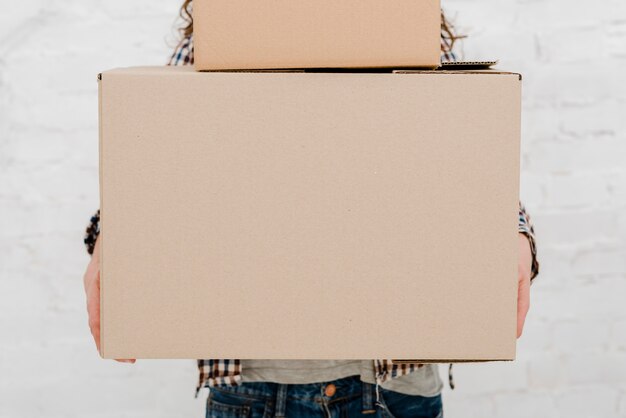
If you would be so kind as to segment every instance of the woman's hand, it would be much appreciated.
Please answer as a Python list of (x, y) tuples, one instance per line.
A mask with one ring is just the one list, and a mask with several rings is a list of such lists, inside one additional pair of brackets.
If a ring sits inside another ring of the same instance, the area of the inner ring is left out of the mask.
[[(100, 239), (97, 239), (91, 260), (84, 275), (84, 285), (86, 296), (88, 316), (89, 318), (89, 327), (99, 352), (100, 350), (100, 257)], [(116, 361), (127, 363), (135, 363), (134, 359), (118, 360)]]
[(532, 254), (529, 240), (525, 234), (519, 232), (519, 251), (518, 274), (517, 328), (517, 337), (519, 338), (522, 334), (525, 321), (530, 305), (530, 281), (532, 261)]

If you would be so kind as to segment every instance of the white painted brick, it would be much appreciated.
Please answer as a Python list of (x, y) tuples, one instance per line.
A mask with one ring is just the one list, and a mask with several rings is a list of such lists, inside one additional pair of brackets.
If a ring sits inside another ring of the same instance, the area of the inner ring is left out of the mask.
[(572, 267), (573, 247), (576, 248), (576, 244), (557, 246), (544, 244), (543, 241), (538, 239), (542, 245), (538, 251), (540, 251), (540, 275), (535, 282), (531, 290), (533, 298), (536, 298), (538, 294), (547, 290), (557, 291), (564, 286), (571, 285), (571, 278), (575, 275)]
[(527, 362), (518, 358), (515, 362), (498, 362), (479, 364), (459, 364), (454, 366), (454, 375), (457, 386), (455, 390), (464, 395), (483, 395), (495, 392), (523, 390), (528, 385)]
[[(615, 170), (611, 175), (609, 179), (609, 190), (611, 194), (611, 204), (616, 207), (621, 208), (626, 207), (626, 170)], [(622, 210), (619, 215), (620, 221), (620, 236), (626, 237), (626, 211)]]
[(618, 407), (618, 416), (621, 417), (626, 417), (626, 392), (622, 392), (620, 395)]
[[(552, 91), (556, 81), (554, 77), (544, 82), (537, 74), (524, 75), (523, 83), (522, 144), (523, 151), (532, 157), (536, 147), (545, 141), (552, 141), (557, 138), (559, 130), (559, 117), (560, 111), (551, 103), (556, 100), (557, 93)], [(524, 163), (533, 163), (532, 160)]]
[(618, 103), (612, 100), (605, 100), (597, 103), (591, 106), (574, 106), (563, 108), (560, 114), (560, 132), (562, 136), (574, 138), (591, 138), (596, 137), (600, 138), (607, 137), (612, 138), (622, 132), (625, 125), (622, 117), (614, 111)]
[(565, 371), (562, 366), (561, 355), (554, 352), (545, 352), (543, 353), (532, 353), (532, 360), (529, 365), (529, 387), (535, 390), (540, 390), (548, 392), (553, 392), (559, 389), (565, 382)]
[(595, 63), (601, 62), (607, 53), (603, 27), (597, 21), (590, 24), (585, 24), (568, 27), (554, 27), (538, 30), (538, 37), (539, 47), (547, 61), (575, 65), (586, 65), (590, 66)]
[[(557, 0), (446, 0), (443, 5), (469, 38), (461, 43), (466, 59), (500, 59), (499, 67), (523, 73), (523, 122), (521, 196), (535, 222), (542, 273), (532, 288), (531, 309), (515, 362), (455, 366), (457, 390), (444, 392), (446, 417), (626, 417), (625, 357), (626, 347), (626, 175), (626, 88), (623, 73), (626, 56), (626, 1), (612, 0), (600, 2)], [(3, 1), (0, 11), (0, 418), (35, 416), (85, 418), (202, 416), (206, 393), (199, 399), (192, 398), (196, 377), (194, 361), (144, 361), (131, 367), (99, 359), (87, 328), (81, 277), (88, 260), (81, 241), (86, 222), (98, 204), (96, 73), (115, 66), (163, 65), (176, 41), (175, 20), (180, 0), (103, 1), (99, 0), (29, 0), (25, 2)]]
[(444, 417), (461, 418), (492, 418), (499, 417), (495, 413), (494, 397), (486, 396), (476, 396), (478, 395), (465, 396), (461, 395), (458, 390), (446, 393), (443, 397), (444, 407)]
[(618, 349), (622, 350), (626, 350), (626, 317), (613, 323), (611, 337), (612, 335), (611, 343), (615, 345)]
[(545, 394), (526, 393), (522, 394), (514, 393), (516, 394), (500, 394), (495, 396), (495, 416), (499, 417), (516, 418), (543, 417), (541, 418), (556, 418), (560, 416), (554, 398), (549, 395)]
[(560, 416), (565, 417), (597, 418), (598, 417), (616, 417), (617, 412), (618, 394), (615, 390), (609, 387), (591, 386), (583, 386), (585, 387), (568, 388), (561, 394), (555, 396), (556, 403)]
[(548, 204), (558, 209), (591, 207), (605, 204), (609, 199), (609, 191), (608, 182), (604, 174), (596, 172), (583, 172), (574, 174), (561, 174), (553, 176), (547, 188)]
[(535, 353), (541, 353), (552, 348), (554, 344), (554, 323), (540, 319), (535, 313), (536, 304), (532, 301), (532, 309), (527, 317), (522, 338), (518, 342), (518, 352), (525, 353), (530, 356), (532, 361)]
[(6, 11), (7, 6), (3, 5), (3, 11), (0, 15), (0, 42), (4, 43), (6, 38), (20, 29), (21, 23), (37, 21), (38, 16), (42, 13), (44, 5), (48, 2), (45, 0), (29, 0), (21, 4), (20, 7), (12, 7), (10, 13)]
[[(574, 386), (583, 385), (601, 385), (605, 384), (610, 386), (617, 387), (626, 383), (625, 379), (626, 373), (626, 352), (622, 351), (611, 352), (601, 353), (569, 353), (563, 357), (562, 366), (566, 374), (566, 381)], [(593, 361), (589, 360), (593, 357)]]
[(518, 17), (519, 25), (524, 27), (549, 28), (556, 28), (560, 30), (565, 27), (578, 26), (597, 26), (607, 16), (607, 10), (602, 7), (598, 7), (589, 2), (571, 2), (563, 0), (537, 1), (529, 0), (521, 2), (518, 12)]
[(584, 318), (592, 320), (605, 320), (609, 318), (619, 318), (624, 316), (624, 309), (623, 296), (626, 291), (626, 280), (621, 277), (608, 277), (602, 279), (584, 278), (576, 279), (575, 277), (559, 278), (561, 286), (542, 286), (538, 284), (531, 289), (531, 310), (529, 315), (534, 316), (541, 320), (554, 322), (562, 320), (571, 321), (577, 321)]
[(615, 241), (618, 237), (618, 224), (619, 214), (617, 210), (589, 209), (583, 210), (571, 210), (567, 211), (559, 210), (555, 210), (547, 213), (543, 212), (535, 213), (533, 218), (536, 229), (541, 232), (542, 245), (551, 245), (568, 244), (572, 242), (577, 242), (581, 244), (586, 244), (607, 241)]
[(605, 31), (607, 39), (607, 50), (609, 57), (618, 60), (626, 58), (626, 52), (623, 47), (624, 43), (626, 40), (626, 22), (618, 17), (610, 21), (609, 22), (607, 30)]
[(568, 306), (583, 318), (606, 320), (608, 318), (619, 318), (624, 316), (624, 308), (623, 295), (626, 294), (626, 279), (622, 276), (616, 276), (589, 282), (582, 285), (573, 286), (566, 294), (564, 307)]
[(592, 356), (605, 352), (610, 347), (611, 329), (611, 323), (603, 319), (590, 319), (584, 317), (574, 320), (554, 322), (554, 348), (560, 353), (569, 353), (572, 347), (576, 347), (576, 352)]
[[(546, 187), (547, 179), (545, 175), (536, 175), (522, 168), (520, 183), (520, 199), (529, 207), (536, 208), (544, 205), (546, 197)], [(534, 211), (532, 215), (534, 217), (537, 211)]]
[(626, 273), (626, 249), (622, 248), (604, 246), (588, 251), (582, 251), (578, 253), (573, 262), (573, 267), (576, 273), (582, 275), (599, 275), (622, 274)]
[[(559, 174), (565, 174), (579, 171), (583, 168), (588, 171), (625, 170), (624, 163), (626, 159), (626, 145), (623, 139), (618, 137), (605, 137), (592, 139), (574, 140), (542, 141), (534, 145), (527, 155), (528, 165), (528, 171), (536, 175)], [(611, 172), (607, 180), (614, 176)], [(556, 125), (553, 129), (559, 129)]]

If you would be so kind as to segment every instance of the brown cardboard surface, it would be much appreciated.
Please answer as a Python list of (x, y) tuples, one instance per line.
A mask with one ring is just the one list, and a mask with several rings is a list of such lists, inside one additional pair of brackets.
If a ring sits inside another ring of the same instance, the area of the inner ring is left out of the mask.
[(152, 67), (114, 70), (102, 74), (100, 89), (102, 355), (107, 358), (413, 359), (428, 360), (507, 360), (515, 357), (518, 198), (521, 82), (518, 74), (494, 72), (328, 73), (199, 73), (187, 68)]
[(440, 64), (440, 0), (345, 0), (340, 2), (332, 0), (261, 0), (252, 2), (241, 0), (194, 0), (194, 49), (195, 65), (198, 70), (334, 67), (417, 67), (434, 68)]

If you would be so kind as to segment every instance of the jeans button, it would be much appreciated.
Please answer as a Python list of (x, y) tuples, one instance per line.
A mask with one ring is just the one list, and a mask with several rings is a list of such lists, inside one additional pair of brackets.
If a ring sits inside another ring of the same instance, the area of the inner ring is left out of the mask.
[(327, 397), (333, 397), (336, 392), (336, 386), (333, 384), (331, 383), (327, 385), (324, 392)]

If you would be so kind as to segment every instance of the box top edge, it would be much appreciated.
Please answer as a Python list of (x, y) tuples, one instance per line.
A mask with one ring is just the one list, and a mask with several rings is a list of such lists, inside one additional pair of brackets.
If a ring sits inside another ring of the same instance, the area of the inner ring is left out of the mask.
[(140, 75), (144, 76), (153, 75), (175, 74), (177, 75), (184, 74), (193, 75), (217, 73), (231, 74), (240, 73), (271, 74), (282, 73), (315, 74), (431, 74), (444, 75), (457, 74), (466, 75), (470, 74), (485, 75), (513, 75), (522, 78), (521, 74), (517, 72), (512, 72), (495, 69), (427, 69), (405, 68), (388, 68), (384, 69), (378, 68), (348, 69), (340, 68), (318, 69), (258, 69), (224, 70), (197, 71), (191, 66), (139, 66), (137, 67), (129, 67), (117, 68), (105, 71), (98, 74), (98, 80), (102, 80), (106, 75)]

